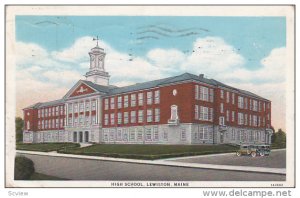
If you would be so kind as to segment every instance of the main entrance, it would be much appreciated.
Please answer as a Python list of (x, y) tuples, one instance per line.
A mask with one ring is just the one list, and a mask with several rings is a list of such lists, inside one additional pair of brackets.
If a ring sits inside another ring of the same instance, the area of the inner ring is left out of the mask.
[(87, 131), (85, 131), (85, 142), (89, 142), (89, 132)]
[(83, 141), (83, 132), (79, 132), (79, 142), (82, 143)]

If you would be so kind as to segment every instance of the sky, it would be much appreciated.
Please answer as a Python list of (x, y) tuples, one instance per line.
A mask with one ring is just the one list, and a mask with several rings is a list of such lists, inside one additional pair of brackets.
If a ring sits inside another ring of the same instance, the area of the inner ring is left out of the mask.
[(106, 51), (105, 68), (111, 75), (110, 83), (118, 86), (122, 86), (181, 74), (185, 72), (196, 74), (202, 73), (208, 78), (213, 78), (226, 84), (253, 92), (272, 101), (272, 124), (276, 129), (281, 128), (285, 129), (285, 119), (286, 53), (286, 26), (285, 17), (238, 17), (168, 16), (16, 16), (16, 53), (17, 115), (22, 116), (22, 108), (38, 102), (42, 102), (62, 98), (67, 92), (79, 79), (83, 79), (89, 67), (89, 50), (96, 45), (95, 37), (99, 36), (99, 45)]

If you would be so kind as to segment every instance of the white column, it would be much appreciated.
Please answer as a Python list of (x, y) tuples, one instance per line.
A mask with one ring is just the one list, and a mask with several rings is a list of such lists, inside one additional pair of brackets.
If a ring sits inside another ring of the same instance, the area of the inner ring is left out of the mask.
[(96, 106), (95, 104), (96, 110), (96, 119), (95, 117), (96, 121), (96, 124), (98, 124), (98, 99), (95, 100)]
[(84, 112), (83, 117), (83, 126), (85, 126), (85, 105), (86, 107), (85, 103), (86, 101), (84, 99), (83, 104), (83, 114)]
[(90, 104), (88, 105), (90, 106), (89, 111), (89, 119), (88, 117), (90, 126), (92, 125), (92, 121), (91, 110), (92, 109), (91, 98), (89, 101)]

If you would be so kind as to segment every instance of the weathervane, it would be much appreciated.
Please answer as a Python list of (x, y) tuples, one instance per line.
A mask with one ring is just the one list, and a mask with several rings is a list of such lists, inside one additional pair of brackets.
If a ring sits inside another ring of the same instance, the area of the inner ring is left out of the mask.
[(98, 46), (98, 42), (99, 40), (98, 35), (95, 39), (94, 37), (93, 40), (94, 42), (96, 39), (97, 43), (97, 48)]

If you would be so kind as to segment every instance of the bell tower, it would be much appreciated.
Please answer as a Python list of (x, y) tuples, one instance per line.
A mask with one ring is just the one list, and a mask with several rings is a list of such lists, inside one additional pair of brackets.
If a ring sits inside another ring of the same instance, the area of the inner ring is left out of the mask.
[(90, 81), (96, 84), (107, 86), (109, 85), (109, 81), (110, 75), (105, 70), (104, 63), (106, 52), (105, 54), (104, 49), (99, 47), (98, 44), (98, 35), (97, 38), (92, 40), (97, 40), (97, 44), (96, 47), (92, 48), (90, 52), (89, 51), (90, 61), (90, 66), (89, 71), (85, 74), (86, 80)]

